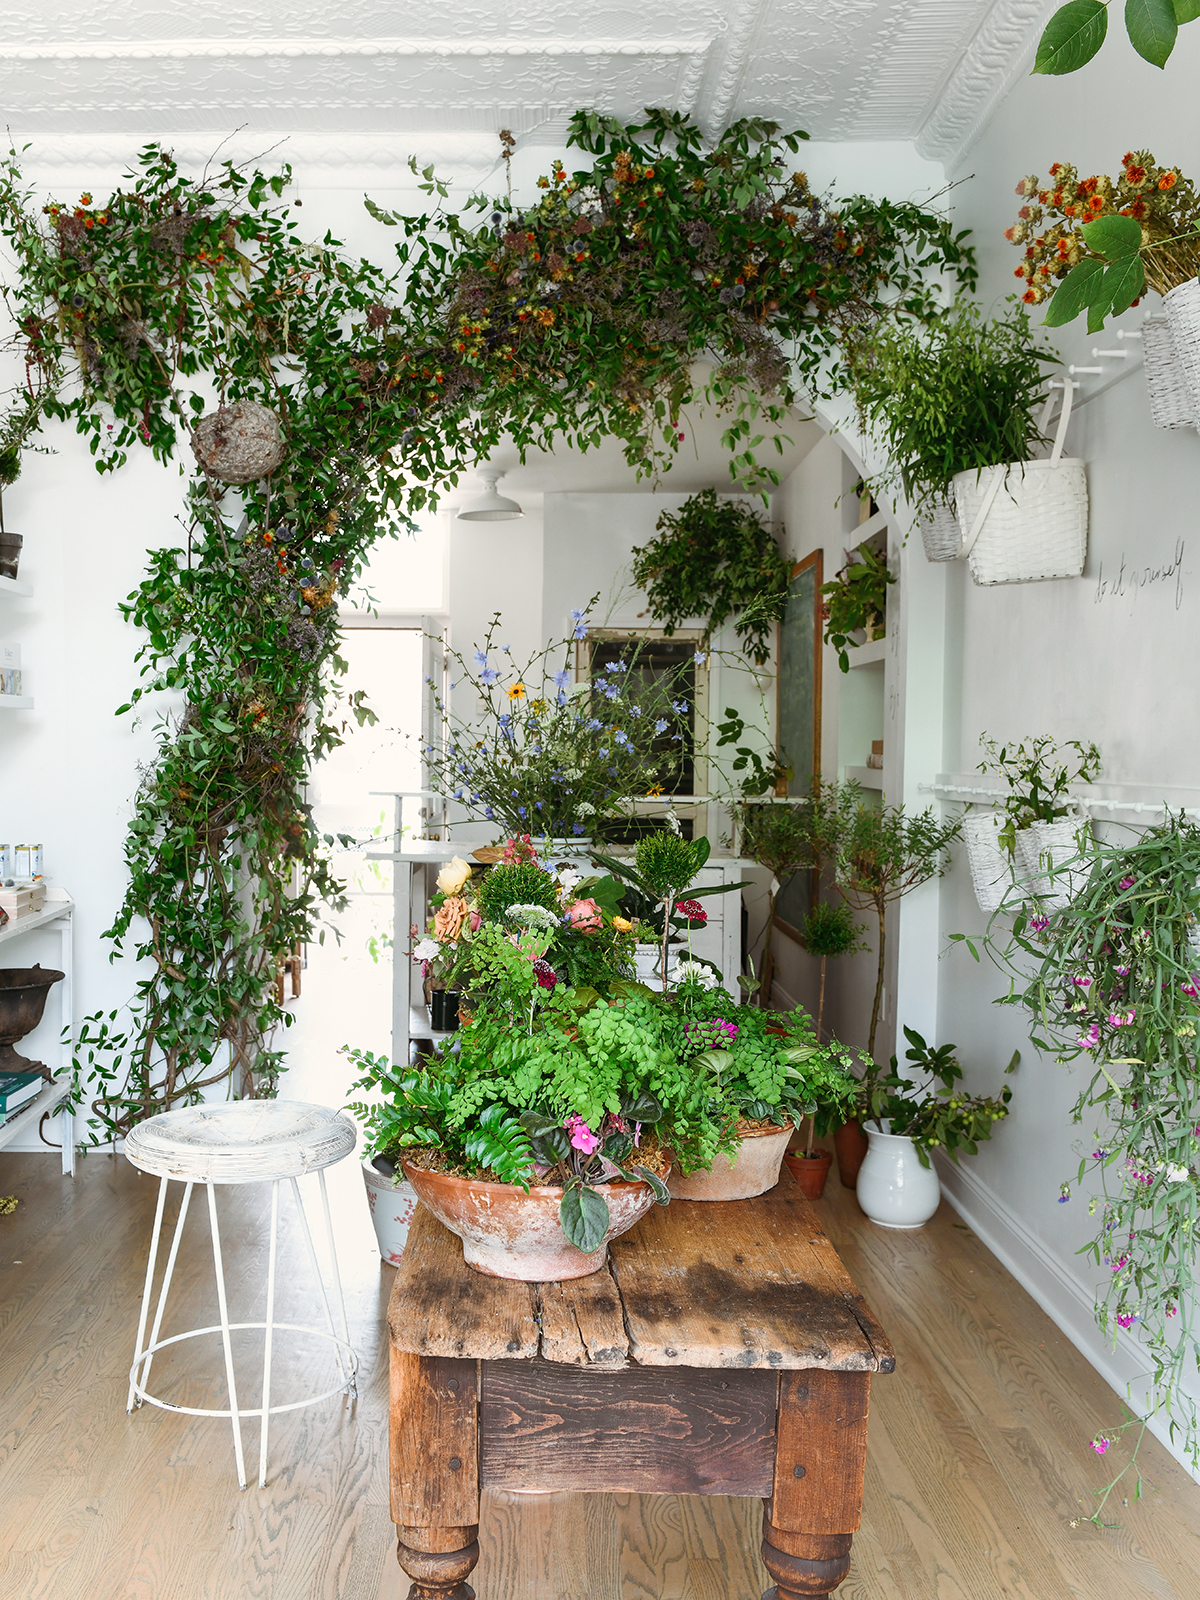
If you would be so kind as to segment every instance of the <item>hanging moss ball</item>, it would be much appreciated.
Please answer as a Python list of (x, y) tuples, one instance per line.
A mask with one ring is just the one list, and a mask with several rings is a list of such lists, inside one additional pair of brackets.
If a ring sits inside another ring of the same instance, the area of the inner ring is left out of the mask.
[(253, 401), (238, 401), (203, 417), (198, 424), (193, 435), (193, 449), (204, 470), (223, 483), (238, 485), (255, 481), (268, 475), (278, 467), (287, 452), (279, 418), (274, 411)]

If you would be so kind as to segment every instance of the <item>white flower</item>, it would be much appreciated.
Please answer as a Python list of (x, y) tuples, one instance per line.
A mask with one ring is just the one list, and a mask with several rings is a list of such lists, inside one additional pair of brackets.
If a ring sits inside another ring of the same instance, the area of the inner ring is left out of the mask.
[(579, 871), (568, 868), (559, 873), (558, 880), (560, 895), (564, 898), (570, 895), (576, 884), (581, 881), (583, 875)]
[(674, 967), (673, 977), (680, 982), (697, 982), (702, 988), (711, 990), (718, 987), (718, 978), (709, 968), (696, 961), (685, 960), (680, 962)]
[(554, 929), (558, 927), (559, 918), (555, 913), (540, 905), (529, 903), (517, 903), (509, 906), (504, 913), (506, 920), (528, 928)]
[(431, 961), (441, 953), (441, 945), (437, 940), (431, 937), (426, 937), (418, 942), (413, 951), (413, 960), (418, 961)]
[(584, 801), (577, 808), (579, 816), (590, 816), (595, 814), (595, 808), (591, 803)]
[(437, 889), (447, 895), (457, 895), (472, 873), (472, 866), (461, 857), (455, 856), (439, 873), (437, 879)]
[(1190, 1180), (1190, 1172), (1187, 1166), (1168, 1163), (1163, 1171), (1168, 1182), (1185, 1182)]

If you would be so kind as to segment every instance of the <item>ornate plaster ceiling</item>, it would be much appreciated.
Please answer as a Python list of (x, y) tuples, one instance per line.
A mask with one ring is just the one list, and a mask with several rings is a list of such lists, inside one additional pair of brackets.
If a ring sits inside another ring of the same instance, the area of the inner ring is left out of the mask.
[(689, 111), (711, 132), (739, 115), (762, 114), (826, 140), (917, 140), (924, 154), (944, 158), (961, 148), (1026, 61), (1047, 0), (696, 0), (686, 9), (638, 0), (595, 0), (586, 8), (556, 0), (428, 0), (421, 8), (374, 0), (344, 0), (335, 8), (309, 0), (191, 0), (103, 0), (82, 9), (76, 0), (11, 0), (0, 12), (0, 101), (15, 139), (32, 139), (42, 159), (124, 158), (134, 141), (168, 136), (182, 155), (207, 153), (230, 129), (245, 128), (238, 140), (261, 150), (263, 135), (287, 132), (294, 156), (330, 165), (391, 162), (409, 153), (438, 153), (463, 168), (492, 166), (497, 128), (507, 125), (527, 143), (559, 143), (569, 111), (582, 104), (631, 115), (650, 103)]

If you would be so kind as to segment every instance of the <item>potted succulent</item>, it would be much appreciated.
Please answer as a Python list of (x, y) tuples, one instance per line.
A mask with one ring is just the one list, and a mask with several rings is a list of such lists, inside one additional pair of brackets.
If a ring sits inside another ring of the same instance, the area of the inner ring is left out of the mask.
[[(933, 1050), (915, 1029), (903, 1027), (909, 1046), (905, 1058), (916, 1078), (900, 1074), (894, 1054), (887, 1072), (868, 1062), (856, 1103), (870, 1146), (858, 1177), (857, 1193), (860, 1206), (869, 1219), (883, 1227), (910, 1230), (921, 1227), (936, 1210), (940, 1200), (940, 1183), (928, 1152), (941, 1149), (957, 1164), (961, 1152), (976, 1154), (979, 1141), (990, 1138), (995, 1123), (1005, 1118), (1012, 1091), (1006, 1086), (999, 1097), (969, 1096), (956, 1087), (962, 1075), (952, 1043)], [(1014, 1072), (1020, 1057), (1015, 1052), (1005, 1072)]]
[[(1050, 909), (1065, 905), (1086, 877), (1086, 871), (1069, 867), (1083, 855), (1088, 827), (1085, 817), (1072, 820), (1068, 790), (1071, 782), (1094, 782), (1102, 760), (1097, 746), (1070, 739), (1061, 745), (1046, 735), (1011, 744), (1003, 744), (985, 734), (980, 741), (986, 755), (977, 770), (998, 775), (1008, 784), (1009, 794), (1003, 805), (1003, 821), (994, 826), (994, 840), (978, 830), (990, 827), (984, 812), (968, 840), (968, 854), (982, 909), (996, 909), (984, 901), (993, 898), (1000, 869), (993, 852), (1004, 851), (1015, 864), (1018, 884), (1024, 893), (1037, 894)], [(980, 879), (992, 880), (981, 894)]]

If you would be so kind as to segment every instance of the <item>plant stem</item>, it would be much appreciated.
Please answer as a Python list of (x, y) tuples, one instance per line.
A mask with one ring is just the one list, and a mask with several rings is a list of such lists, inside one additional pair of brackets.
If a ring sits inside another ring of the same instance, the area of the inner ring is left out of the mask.
[(815, 1117), (810, 1115), (808, 1119), (808, 1125), (807, 1140), (805, 1152), (806, 1157), (812, 1156), (815, 1133)]
[(874, 1049), (884, 981), (885, 945), (885, 927), (886, 905), (881, 903), (877, 907), (879, 925), (877, 979), (874, 994), (868, 1045), (868, 1054), (874, 1061)]
[(826, 974), (826, 968), (827, 956), (822, 954), (820, 968), (818, 1012), (816, 1026), (816, 1038), (819, 1046), (821, 1040), (821, 1034)]
[(773, 968), (772, 943), (775, 918), (776, 894), (768, 889), (768, 914), (765, 931), (762, 961), (762, 975), (758, 1001), (760, 1009), (768, 1009), (773, 983)]
[(664, 924), (661, 954), (661, 981), (662, 991), (666, 993), (668, 986), (668, 942), (670, 930), (670, 921), (673, 908), (675, 891), (669, 887), (663, 900), (664, 908)]

